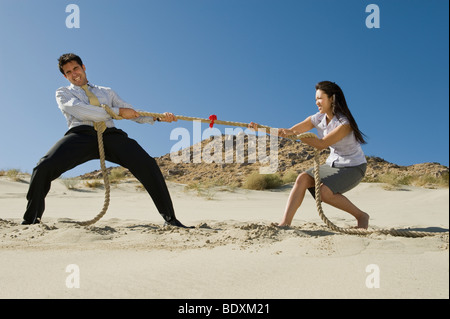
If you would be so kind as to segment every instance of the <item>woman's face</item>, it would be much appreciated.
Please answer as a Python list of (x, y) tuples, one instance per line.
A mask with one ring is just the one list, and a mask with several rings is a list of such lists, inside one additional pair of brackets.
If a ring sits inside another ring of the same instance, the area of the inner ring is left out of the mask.
[(332, 99), (323, 91), (319, 89), (319, 90), (316, 91), (316, 104), (318, 107), (320, 113), (325, 114), (332, 114)]

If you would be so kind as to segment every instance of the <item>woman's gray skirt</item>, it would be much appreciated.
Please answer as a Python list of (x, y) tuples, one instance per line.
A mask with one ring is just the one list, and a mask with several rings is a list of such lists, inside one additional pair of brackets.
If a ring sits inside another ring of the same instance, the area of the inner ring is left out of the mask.
[[(328, 165), (321, 165), (319, 171), (320, 178), (322, 183), (331, 189), (331, 190), (335, 195), (337, 193), (342, 194), (350, 190), (358, 185), (361, 181), (365, 175), (367, 164), (365, 163), (357, 166), (347, 167), (331, 167)], [(314, 178), (314, 169), (312, 168), (306, 171), (307, 174)], [(308, 189), (315, 198), (315, 187), (313, 187)]]

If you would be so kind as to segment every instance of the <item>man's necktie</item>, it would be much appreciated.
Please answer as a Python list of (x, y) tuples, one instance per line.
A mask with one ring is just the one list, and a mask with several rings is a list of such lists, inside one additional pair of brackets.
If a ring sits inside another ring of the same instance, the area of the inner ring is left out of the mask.
[[(89, 103), (92, 105), (101, 107), (100, 106), (100, 103), (98, 99), (89, 89), (87, 84), (86, 84), (81, 87), (85, 92), (89, 99)], [(106, 126), (105, 122), (94, 122), (94, 128), (102, 133), (106, 130)]]

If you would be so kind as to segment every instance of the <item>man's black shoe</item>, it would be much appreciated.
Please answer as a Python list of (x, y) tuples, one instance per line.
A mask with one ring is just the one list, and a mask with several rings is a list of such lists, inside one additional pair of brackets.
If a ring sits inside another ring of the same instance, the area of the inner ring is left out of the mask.
[(36, 219), (32, 222), (28, 221), (24, 219), (21, 223), (21, 225), (27, 225), (38, 224), (40, 223), (40, 219), (38, 218)]
[(187, 226), (183, 225), (180, 221), (176, 219), (172, 219), (171, 221), (165, 221), (164, 226), (165, 226), (169, 225), (178, 227), (183, 228), (194, 228), (194, 226)]

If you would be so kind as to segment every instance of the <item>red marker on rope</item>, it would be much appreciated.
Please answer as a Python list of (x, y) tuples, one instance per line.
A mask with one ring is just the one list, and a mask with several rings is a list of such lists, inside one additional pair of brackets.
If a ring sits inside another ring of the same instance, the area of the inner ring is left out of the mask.
[(211, 121), (209, 125), (210, 128), (213, 128), (214, 122), (216, 119), (217, 121), (217, 116), (213, 114), (214, 115), (210, 115), (209, 118), (210, 122)]

